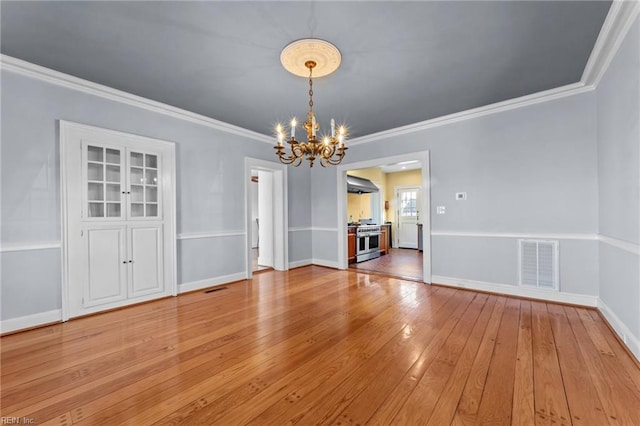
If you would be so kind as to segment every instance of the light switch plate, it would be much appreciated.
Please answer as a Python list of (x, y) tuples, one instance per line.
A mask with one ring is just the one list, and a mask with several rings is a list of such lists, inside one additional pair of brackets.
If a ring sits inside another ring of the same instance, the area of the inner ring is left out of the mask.
[(436, 213), (439, 214), (445, 214), (446, 209), (445, 206), (437, 206)]
[(466, 200), (467, 198), (467, 193), (465, 192), (457, 192), (455, 195), (455, 199), (458, 200)]

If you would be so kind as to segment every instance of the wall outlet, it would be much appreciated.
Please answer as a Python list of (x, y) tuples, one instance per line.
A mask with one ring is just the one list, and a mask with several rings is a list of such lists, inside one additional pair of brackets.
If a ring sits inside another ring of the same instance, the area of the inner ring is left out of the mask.
[(465, 192), (457, 192), (455, 195), (455, 199), (458, 200), (466, 200), (467, 198), (467, 193)]
[(445, 214), (446, 210), (445, 206), (437, 206), (436, 211), (437, 214)]

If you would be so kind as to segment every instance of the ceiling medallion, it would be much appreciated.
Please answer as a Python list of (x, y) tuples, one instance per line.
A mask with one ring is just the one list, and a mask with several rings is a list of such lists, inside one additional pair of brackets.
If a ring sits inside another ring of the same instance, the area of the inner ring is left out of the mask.
[[(299, 166), (306, 157), (311, 168), (318, 157), (320, 162), (323, 167), (340, 164), (348, 148), (345, 147), (345, 140), (347, 136), (347, 128), (343, 124), (337, 127), (334, 119), (330, 119), (330, 133), (319, 136), (318, 132), (320, 128), (313, 110), (313, 76), (318, 77), (329, 75), (337, 69), (341, 62), (341, 55), (338, 49), (332, 44), (326, 41), (318, 39), (303, 39), (291, 43), (284, 48), (280, 57), (283, 68), (295, 75), (309, 78), (309, 110), (307, 114), (307, 120), (301, 125), (307, 135), (307, 142), (298, 142), (295, 137), (297, 122), (295, 117), (291, 120), (288, 132), (282, 124), (278, 124), (275, 130), (277, 141), (276, 154), (282, 163)], [(289, 154), (285, 153), (284, 141), (290, 145)], [(288, 140), (286, 134), (290, 135)]]

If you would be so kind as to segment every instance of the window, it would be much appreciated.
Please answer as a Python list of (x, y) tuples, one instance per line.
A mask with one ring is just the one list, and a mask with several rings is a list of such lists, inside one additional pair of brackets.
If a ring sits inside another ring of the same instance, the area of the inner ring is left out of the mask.
[(417, 217), (417, 191), (404, 191), (401, 193), (400, 208), (400, 215), (404, 217)]

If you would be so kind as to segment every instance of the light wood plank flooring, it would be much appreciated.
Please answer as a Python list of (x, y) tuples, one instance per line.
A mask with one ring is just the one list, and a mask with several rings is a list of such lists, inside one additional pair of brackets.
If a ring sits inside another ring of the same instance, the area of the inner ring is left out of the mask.
[(407, 279), (423, 281), (423, 252), (413, 249), (391, 248), (388, 254), (363, 262), (350, 264), (348, 268), (364, 271), (368, 271), (381, 273)]
[(238, 424), (435, 424), (539, 424), (640, 425), (640, 371), (596, 311), (472, 292), (367, 274), (307, 266), (286, 273), (269, 271), (211, 293), (197, 292), (1, 338), (2, 390), (2, 416), (27, 417), (37, 424), (65, 425)]

